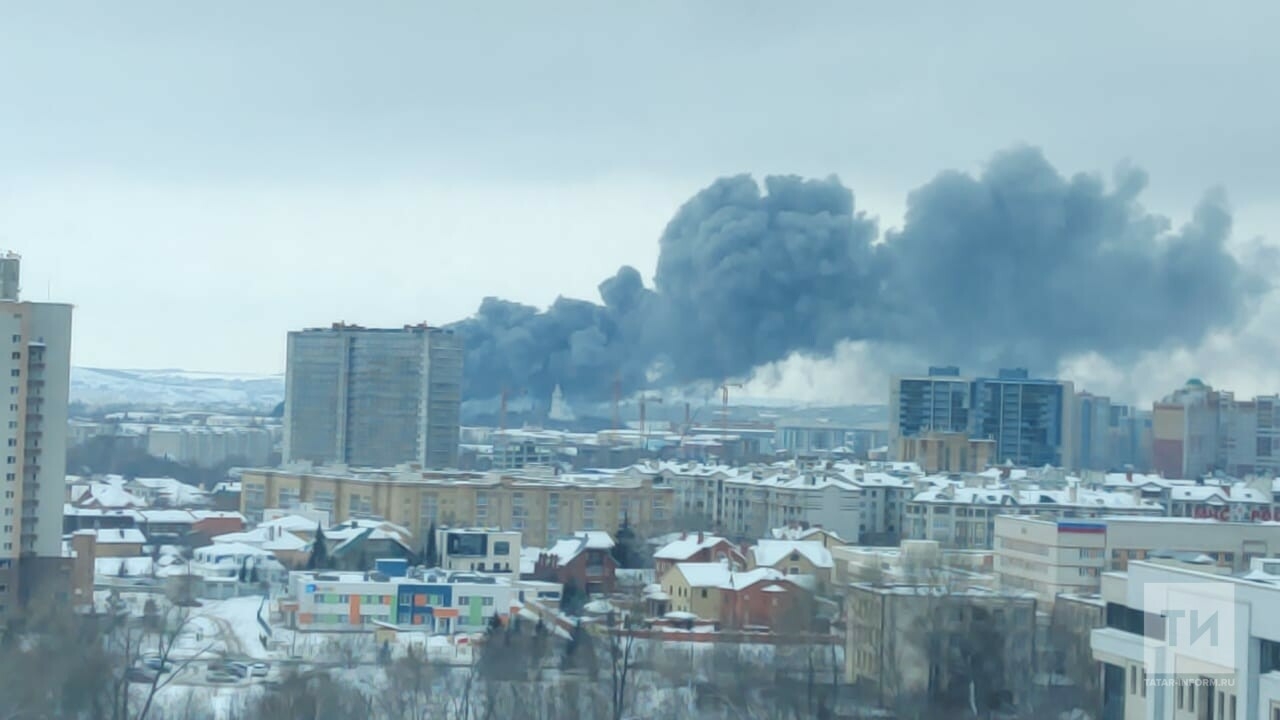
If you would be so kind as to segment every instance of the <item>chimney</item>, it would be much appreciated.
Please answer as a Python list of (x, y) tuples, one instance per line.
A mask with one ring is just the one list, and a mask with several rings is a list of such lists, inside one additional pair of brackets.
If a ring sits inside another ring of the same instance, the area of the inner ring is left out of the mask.
[(688, 538), (688, 533), (684, 531), (681, 532), (680, 540), (687, 540)]
[(699, 530), (697, 537), (697, 541), (700, 546), (704, 541), (704, 535), (703, 531)]
[(1127, 482), (1132, 483), (1133, 481), (1133, 473), (1132, 469), (1126, 469), (1125, 477)]

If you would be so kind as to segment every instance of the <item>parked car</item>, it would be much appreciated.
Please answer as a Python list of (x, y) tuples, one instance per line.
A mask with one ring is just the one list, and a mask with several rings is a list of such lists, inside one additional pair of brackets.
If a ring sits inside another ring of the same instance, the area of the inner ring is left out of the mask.
[(156, 672), (142, 667), (133, 667), (128, 670), (126, 674), (127, 681), (131, 683), (142, 683), (147, 684), (155, 682), (158, 676)]
[(234, 683), (238, 682), (239, 678), (233, 674), (223, 671), (210, 669), (206, 675), (206, 681), (212, 683)]
[(147, 669), (161, 673), (168, 673), (172, 671), (173, 667), (173, 663), (165, 660), (157, 656), (152, 656), (144, 659), (143, 664)]
[(252, 677), (259, 678), (263, 678), (267, 677), (269, 670), (269, 664), (259, 662), (252, 665), (250, 669)]

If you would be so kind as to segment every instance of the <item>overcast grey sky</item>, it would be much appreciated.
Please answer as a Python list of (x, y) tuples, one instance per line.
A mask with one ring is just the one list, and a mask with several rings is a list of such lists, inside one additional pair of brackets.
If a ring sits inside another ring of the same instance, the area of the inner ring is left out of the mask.
[[(626, 262), (651, 275), (662, 229), (680, 203), (717, 177), (738, 172), (839, 175), (883, 228), (900, 224), (907, 193), (946, 167), (974, 171), (994, 152), (1021, 142), (1041, 146), (1062, 172), (1109, 172), (1129, 160), (1151, 173), (1145, 204), (1183, 222), (1206, 187), (1225, 186), (1235, 212), (1237, 240), (1275, 235), (1280, 209), (1279, 3), (1263, 2), (898, 3), (807, 2), (491, 3), (309, 2), (0, 3), (0, 244), (24, 253), (24, 293), (76, 303), (75, 362), (79, 365), (280, 372), (286, 330), (344, 320), (369, 324), (455, 321), (473, 312), (485, 294), (544, 305), (560, 294), (597, 300), (596, 285)], [(1256, 323), (1239, 344), (1235, 335), (1174, 359), (1153, 357), (1143, 377), (1194, 374), (1253, 391), (1278, 390), (1266, 323)], [(1070, 368), (1109, 388), (1130, 384), (1130, 369), (1098, 368), (1085, 358)]]

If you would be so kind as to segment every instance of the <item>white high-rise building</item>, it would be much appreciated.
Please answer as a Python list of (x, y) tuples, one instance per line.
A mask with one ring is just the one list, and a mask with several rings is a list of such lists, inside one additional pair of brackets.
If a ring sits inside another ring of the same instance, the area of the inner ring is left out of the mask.
[(0, 373), (4, 399), (0, 401), (0, 447), (3, 459), (0, 498), (0, 622), (17, 609), (20, 602), (40, 582), (44, 568), (55, 572), (62, 554), (62, 511), (64, 496), (72, 311), (71, 304), (22, 302), (19, 295), (20, 257), (12, 252), (0, 254)]
[(417, 463), (430, 468), (457, 467), (463, 358), (462, 337), (449, 330), (421, 325), (392, 329), (365, 328), (338, 323), (327, 329), (309, 329), (288, 334), (283, 454), (285, 462), (337, 463), (361, 467), (390, 467), (403, 463)]

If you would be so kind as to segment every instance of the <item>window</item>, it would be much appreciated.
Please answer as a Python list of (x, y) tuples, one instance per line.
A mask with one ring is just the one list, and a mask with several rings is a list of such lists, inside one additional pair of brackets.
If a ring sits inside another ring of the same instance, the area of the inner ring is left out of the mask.
[(21, 335), (15, 333), (12, 337), (12, 342), (17, 343), (21, 342)]
[(21, 352), (19, 351), (14, 351), (11, 355), (11, 359), (16, 360), (22, 359), (21, 358)]
[(1176, 705), (1179, 710), (1184, 709), (1185, 695), (1185, 685), (1179, 683), (1177, 687), (1176, 696)]
[(1134, 666), (1129, 666), (1129, 694), (1133, 695), (1137, 694), (1137, 668)]
[(11, 465), (16, 464), (16, 457), (14, 456), (8, 456), (7, 459), (7, 464)]
[(14, 368), (15, 369), (11, 369), (11, 377), (20, 377), (21, 373), (20, 369)]
[(705, 599), (706, 598), (708, 597), (708, 593), (707, 589), (703, 588), (702, 590), (701, 588), (701, 597)]
[(506, 541), (495, 541), (493, 548), (493, 554), (496, 556), (508, 556), (510, 553), (510, 543)]

